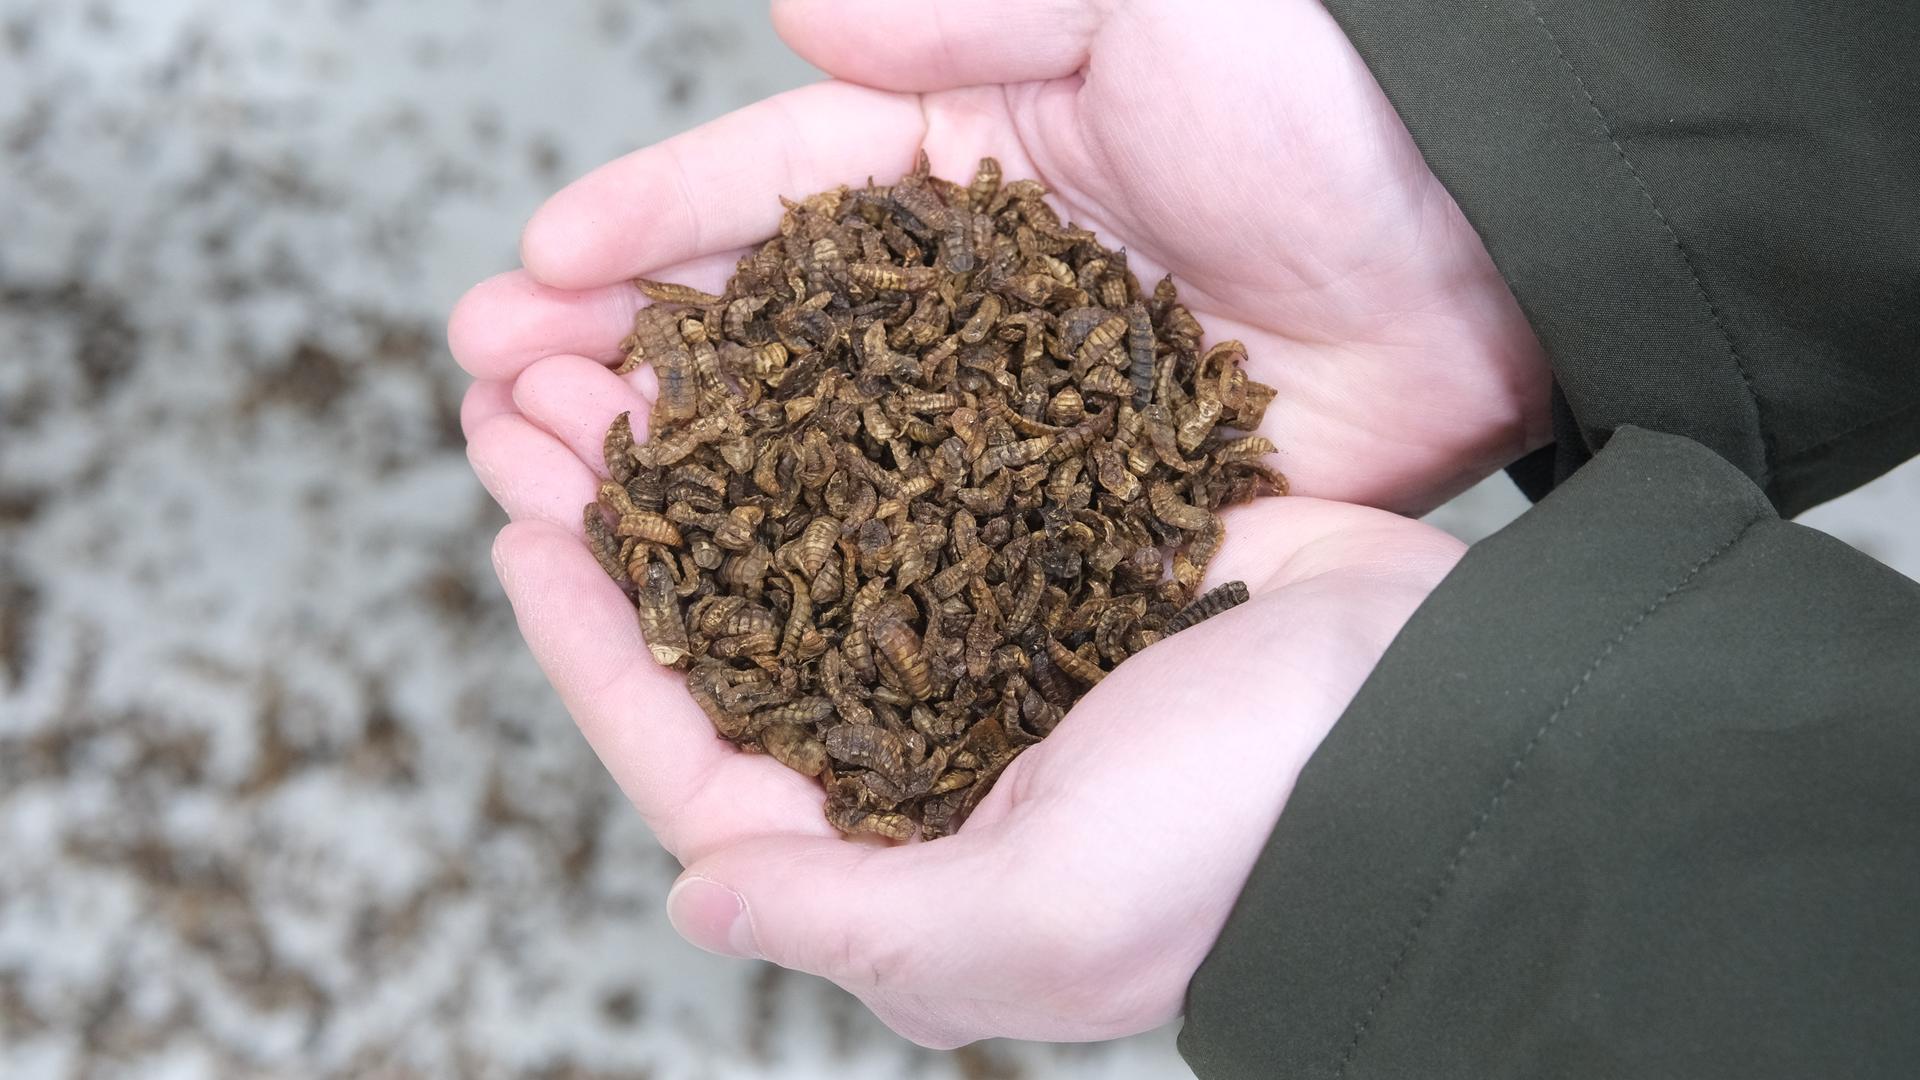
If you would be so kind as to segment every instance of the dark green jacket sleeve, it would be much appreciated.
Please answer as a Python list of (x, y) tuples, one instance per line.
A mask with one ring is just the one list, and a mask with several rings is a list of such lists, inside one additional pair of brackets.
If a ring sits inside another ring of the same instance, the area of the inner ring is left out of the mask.
[(1513, 470), (1540, 506), (1468, 555), (1410, 622), (1303, 775), (1220, 940), (1191, 985), (1182, 1050), (1201, 1077), (1804, 1077), (1920, 1075), (1920, 587), (1823, 535), (1779, 520), (1874, 477), (1920, 450), (1920, 8), (1909, 0), (1618, 0), (1326, 0), (1494, 258), (1546, 348), (1555, 373), (1556, 444)]
[(1545, 346), (1557, 378), (1556, 443), (1517, 475), (1533, 495), (1570, 474), (1623, 423), (1690, 436), (1738, 466), (1788, 515), (1842, 493), (1920, 452), (1920, 25), (1920, 5), (1908, 0), (1327, 0), (1439, 177), (1480, 234)]
[(1717, 455), (1688, 440), (1624, 427), (1598, 457), (1514, 525), (1474, 548), (1415, 615), (1304, 772), (1221, 938), (1191, 985), (1182, 1049), (1201, 1078), (1910, 1077), (1920, 1065), (1920, 586), (1819, 532), (1780, 520), (1758, 489)]

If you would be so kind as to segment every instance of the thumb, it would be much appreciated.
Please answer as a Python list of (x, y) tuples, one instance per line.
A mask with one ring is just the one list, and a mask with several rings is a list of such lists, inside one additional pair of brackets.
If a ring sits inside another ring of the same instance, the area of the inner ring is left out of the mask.
[(957, 834), (937, 841), (884, 848), (839, 838), (763, 837), (731, 846), (693, 862), (673, 887), (667, 901), (669, 920), (693, 944), (723, 955), (764, 958), (782, 966), (826, 977), (848, 988), (908, 992), (936, 986), (948, 991), (985, 960), (981, 947), (1008, 895), (1002, 883), (1003, 872), (984, 856), (988, 845)]
[(1243, 579), (1255, 594), (1291, 587), (1334, 572), (1408, 575), (1426, 581), (1429, 589), (1461, 558), (1466, 546), (1439, 529), (1385, 510), (1299, 495), (1263, 499), (1224, 510), (1225, 534), (1221, 549), (1206, 571), (1206, 586)]
[(1098, 5), (1087, 0), (871, 0), (775, 0), (772, 15), (777, 31), (798, 54), (838, 78), (889, 90), (930, 91), (977, 85), (1061, 78), (1081, 68), (1099, 19)]

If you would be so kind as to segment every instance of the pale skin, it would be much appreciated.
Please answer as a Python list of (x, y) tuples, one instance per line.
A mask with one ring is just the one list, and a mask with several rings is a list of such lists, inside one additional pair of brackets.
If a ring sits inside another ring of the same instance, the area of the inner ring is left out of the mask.
[[(1336, 25), (1313, 0), (925, 0), (783, 0), (772, 11), (782, 36), (836, 79), (779, 96), (608, 164), (558, 193), (526, 226), (522, 269), (476, 285), (452, 316), (454, 357), (476, 378), (461, 411), (474, 469), (513, 520), (495, 542), (495, 562), (532, 651), (603, 761), (659, 838), (688, 868), (668, 900), (674, 926), (700, 946), (824, 975), (856, 994), (897, 1032), (926, 1046), (949, 1047), (990, 1036), (1079, 1041), (1128, 1035), (1172, 1019), (1302, 770), (1401, 626), (1462, 554), (1457, 541), (1394, 512), (1421, 512), (1545, 440), (1548, 371), (1509, 290)], [(961, 832), (936, 842), (887, 847), (843, 840), (822, 820), (817, 783), (720, 742), (672, 673), (649, 660), (628, 602), (581, 545), (580, 508), (595, 496), (601, 435), (617, 413), (632, 410), (640, 438), (653, 387), (649, 375), (614, 376), (608, 366), (642, 299), (625, 281), (639, 275), (718, 289), (741, 251), (773, 230), (781, 196), (899, 175), (924, 145), (938, 174), (965, 180), (980, 155), (996, 155), (1009, 178), (1042, 178), (1066, 216), (1126, 249), (1146, 283), (1170, 270), (1210, 337), (1247, 343), (1250, 374), (1280, 389), (1264, 427), (1297, 494), (1233, 511), (1209, 582), (1246, 579), (1253, 602), (1134, 656), (1077, 705), (1055, 733), (1013, 763)]]

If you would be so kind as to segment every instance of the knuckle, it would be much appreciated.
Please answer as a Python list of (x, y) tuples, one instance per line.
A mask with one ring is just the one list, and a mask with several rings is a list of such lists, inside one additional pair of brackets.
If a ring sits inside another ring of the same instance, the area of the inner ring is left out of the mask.
[(915, 945), (893, 934), (880, 932), (872, 927), (853, 927), (839, 939), (829, 970), (837, 979), (868, 991), (901, 992), (915, 964)]
[(510, 522), (496, 533), (490, 547), (490, 559), (497, 577), (504, 583), (507, 579), (511, 560), (510, 549), (514, 541), (515, 528)]

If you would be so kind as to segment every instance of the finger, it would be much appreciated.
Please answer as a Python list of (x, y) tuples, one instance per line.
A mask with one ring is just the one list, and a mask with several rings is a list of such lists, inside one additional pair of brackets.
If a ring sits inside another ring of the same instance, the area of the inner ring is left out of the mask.
[(763, 957), (785, 967), (824, 976), (855, 992), (965, 994), (977, 971), (998, 967), (992, 952), (1006, 936), (993, 925), (1011, 898), (1001, 884), (1006, 875), (977, 836), (955, 835), (935, 842), (892, 847), (861, 846), (836, 837), (808, 841), (759, 839), (721, 850), (691, 864), (668, 897), (669, 918), (682, 935), (700, 947), (726, 955)]
[(632, 604), (573, 534), (542, 521), (510, 524), (494, 542), (494, 564), (530, 650), (598, 756), (666, 848), (685, 860), (748, 837), (782, 833), (818, 838), (832, 833), (821, 813), (819, 784), (766, 758), (740, 754), (722, 741), (686, 692), (681, 674), (653, 663), (639, 631)]
[(1205, 589), (1234, 580), (1245, 581), (1252, 593), (1266, 592), (1296, 583), (1301, 569), (1292, 560), (1324, 538), (1339, 536), (1345, 529), (1370, 522), (1376, 515), (1400, 523), (1405, 520), (1381, 510), (1301, 496), (1290, 495), (1260, 499), (1220, 511), (1224, 537), (1216, 558), (1208, 566), (1203, 585)]
[(595, 361), (579, 356), (553, 356), (533, 364), (514, 383), (512, 393), (514, 403), (525, 417), (567, 446), (581, 462), (600, 476), (606, 476), (603, 447), (608, 428), (621, 413), (629, 413), (635, 440), (643, 443), (647, 437), (649, 402), (628, 381)]
[(926, 0), (906, 4), (893, 0), (775, 0), (773, 18), (776, 30), (798, 54), (835, 77), (892, 90), (926, 91), (981, 84), (1037, 81), (1061, 77), (1081, 69), (1100, 19), (1097, 5), (1089, 0)]
[(569, 448), (516, 412), (492, 416), (479, 424), (468, 438), (468, 459), (478, 479), (513, 521), (541, 521), (550, 523), (575, 536), (584, 536), (583, 508), (597, 497), (599, 479)]
[[(624, 281), (588, 289), (564, 290), (541, 284), (524, 270), (514, 270), (491, 277), (470, 289), (455, 306), (448, 325), (448, 344), (457, 363), (478, 379), (511, 379), (532, 362), (556, 354), (575, 354), (610, 363), (620, 357), (619, 342), (633, 328), (634, 314), (647, 303), (639, 291)], [(693, 286), (708, 292), (721, 292), (744, 249), (719, 252), (648, 272), (646, 276)]]
[(617, 282), (646, 270), (744, 246), (774, 235), (782, 210), (776, 196), (797, 196), (867, 177), (889, 178), (908, 168), (926, 128), (917, 99), (837, 82), (823, 82), (780, 94), (600, 167), (556, 194), (533, 216), (522, 237), (522, 261), (533, 279), (559, 289), (585, 289)]
[(1423, 577), (1433, 568), (1448, 569), (1464, 554), (1465, 545), (1442, 531), (1385, 510), (1302, 496), (1293, 495), (1260, 500), (1222, 512), (1225, 539), (1205, 578), (1207, 587), (1232, 580), (1245, 580), (1254, 594), (1295, 586), (1332, 572), (1363, 573), (1386, 569)]
[(496, 415), (517, 411), (512, 399), (512, 389), (509, 382), (498, 380), (475, 380), (465, 393), (461, 404), (459, 420), (463, 436), (470, 440), (474, 432), (482, 422)]

